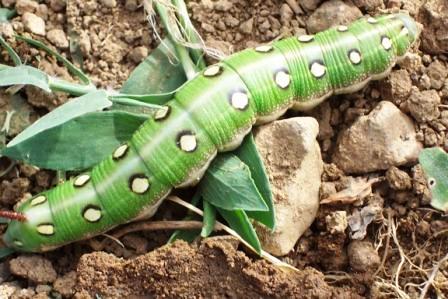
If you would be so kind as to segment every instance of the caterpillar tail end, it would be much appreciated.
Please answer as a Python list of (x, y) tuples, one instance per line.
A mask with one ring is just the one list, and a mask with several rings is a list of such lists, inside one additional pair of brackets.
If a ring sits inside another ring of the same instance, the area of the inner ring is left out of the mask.
[(412, 42), (418, 39), (423, 29), (423, 26), (415, 21), (408, 13), (399, 13), (395, 15), (395, 16), (401, 20), (406, 28), (407, 28), (409, 35), (412, 40)]

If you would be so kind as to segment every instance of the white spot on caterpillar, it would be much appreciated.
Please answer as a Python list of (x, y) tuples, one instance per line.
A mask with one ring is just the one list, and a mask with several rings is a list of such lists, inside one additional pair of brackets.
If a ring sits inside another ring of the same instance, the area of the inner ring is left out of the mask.
[(30, 204), (32, 205), (30, 206), (34, 206), (44, 203), (46, 201), (46, 197), (43, 195), (39, 195), (41, 196), (38, 196), (32, 199)]
[(344, 32), (348, 30), (348, 27), (344, 25), (341, 25), (337, 27), (337, 31), (342, 32)]
[(87, 221), (92, 222), (97, 222), (102, 216), (100, 208), (93, 206), (89, 206), (84, 210), (83, 215), (83, 216)]
[(54, 234), (54, 226), (51, 224), (40, 224), (37, 228), (38, 233), (42, 234), (43, 235), (50, 236)]
[(381, 39), (381, 43), (384, 49), (386, 50), (390, 50), (392, 47), (392, 43), (390, 39), (386, 36), (383, 36)]
[(430, 189), (431, 187), (431, 189), (435, 187), (436, 185), (436, 179), (434, 178), (429, 178), (428, 181), (428, 185)]
[(126, 153), (129, 147), (128, 145), (124, 144), (120, 146), (113, 152), (112, 158), (113, 156), (113, 159), (119, 159), (123, 157)]
[(404, 26), (401, 31), (400, 34), (401, 35), (405, 35), (406, 37), (409, 33), (409, 32), (408, 28)]
[(286, 71), (280, 70), (282, 71), (278, 71), (275, 75), (275, 78), (274, 78), (277, 85), (281, 88), (286, 88), (290, 85), (291, 79), (289, 73)]
[(197, 145), (197, 141), (195, 136), (193, 133), (189, 132), (184, 132), (179, 135), (177, 144), (183, 151), (188, 152), (192, 152), (196, 149)]
[(355, 64), (355, 65), (360, 63), (361, 61), (361, 55), (359, 51), (355, 49), (354, 50), (350, 50), (348, 56), (351, 63)]
[(270, 45), (261, 45), (263, 46), (259, 46), (255, 48), (255, 51), (263, 53), (265, 53), (269, 52), (273, 50), (273, 47)]
[(147, 177), (143, 175), (136, 175), (131, 178), (131, 190), (135, 193), (140, 194), (144, 194), (149, 189), (150, 185), (149, 181)]
[(213, 65), (209, 67), (203, 72), (203, 75), (206, 77), (213, 77), (221, 73), (222, 69), (220, 65)]
[(16, 240), (13, 242), (15, 246), (20, 247), (24, 246), (23, 245), (23, 243), (21, 241), (17, 240)]
[(326, 68), (323, 64), (323, 63), (315, 61), (311, 65), (310, 70), (313, 76), (317, 78), (320, 78), (324, 76), (326, 72)]
[(375, 18), (371, 17), (368, 17), (367, 20), (368, 23), (372, 24), (376, 24), (378, 22)]
[(74, 186), (77, 187), (81, 187), (85, 185), (90, 179), (90, 176), (86, 174), (85, 174), (78, 176), (74, 181)]
[(235, 108), (240, 110), (244, 110), (248, 106), (249, 100), (248, 96), (245, 92), (237, 91), (238, 92), (234, 92), (231, 96), (231, 105)]
[(306, 43), (311, 41), (315, 38), (314, 37), (313, 35), (302, 35), (298, 37), (298, 39), (300, 42), (304, 42)]
[(168, 106), (163, 106), (155, 112), (154, 117), (155, 120), (162, 120), (166, 118), (169, 115), (170, 111), (170, 107)]

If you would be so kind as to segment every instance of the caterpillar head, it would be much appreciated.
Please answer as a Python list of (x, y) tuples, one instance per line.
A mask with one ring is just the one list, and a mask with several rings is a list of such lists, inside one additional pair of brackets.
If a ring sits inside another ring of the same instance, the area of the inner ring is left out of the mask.
[(398, 13), (391, 16), (395, 19), (391, 24), (394, 35), (394, 42), (396, 46), (397, 55), (399, 58), (403, 56), (414, 43), (418, 39), (422, 29), (422, 25), (418, 23), (410, 16), (406, 13)]

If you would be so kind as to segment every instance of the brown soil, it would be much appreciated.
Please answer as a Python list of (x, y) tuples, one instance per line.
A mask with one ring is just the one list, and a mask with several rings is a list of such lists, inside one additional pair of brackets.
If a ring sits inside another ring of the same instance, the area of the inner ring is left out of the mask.
[[(375, 175), (386, 178), (360, 193), (351, 194), (353, 201), (321, 206), (315, 222), (284, 261), (298, 268), (300, 272), (284, 272), (246, 252), (234, 241), (224, 238), (215, 238), (189, 245), (181, 241), (164, 247), (170, 232), (144, 232), (130, 234), (120, 239), (124, 248), (108, 238), (102, 248), (107, 253), (95, 251), (87, 242), (81, 242), (41, 255), (17, 254), (0, 263), (0, 298), (45, 298), (51, 297), (102, 298), (203, 297), (392, 298), (416, 298), (429, 278), (433, 281), (426, 298), (448, 296), (448, 263), (441, 264), (437, 276), (430, 278), (435, 265), (448, 251), (448, 221), (447, 216), (428, 207), (429, 195), (419, 164), (391, 168)], [(391, 101), (413, 119), (419, 140), (426, 146), (441, 146), (447, 150), (448, 104), (447, 9), (445, 0), (416, 1), (374, 0), (355, 0), (343, 13), (331, 8), (340, 5), (342, 1), (329, 1), (325, 12), (315, 13), (321, 5), (321, 0), (283, 1), (190, 0), (188, 4), (192, 19), (206, 44), (226, 54), (283, 37), (321, 29), (320, 17), (333, 24), (349, 21), (360, 14), (378, 14), (385, 8), (404, 8), (425, 25), (420, 46), (384, 80), (372, 83), (359, 93), (334, 97), (310, 113), (318, 119), (320, 127), (319, 141), (326, 164), (323, 177), (322, 198), (353, 186), (353, 179), (331, 163), (338, 134), (361, 115), (366, 115), (382, 100)], [(36, 4), (31, 1), (0, 0), (3, 6), (16, 7), (20, 14), (10, 22), (15, 31), (43, 41), (82, 66), (98, 86), (118, 89), (141, 59), (158, 44), (137, 0), (71, 0), (66, 8), (63, 0), (46, 0)], [(11, 209), (15, 203), (54, 184), (53, 173), (24, 165), (17, 165), (0, 179), (0, 204), (2, 209)], [(8, 36), (9, 29), (2, 25), (0, 31), (27, 63), (37, 66), (51, 74), (70, 79), (70, 75), (53, 58)], [(53, 96), (27, 88), (22, 94), (32, 108), (28, 120), (32, 120), (66, 101), (67, 96)], [(344, 222), (347, 216), (364, 215), (368, 209), (376, 212), (366, 225), (364, 242), (354, 240)], [(24, 12), (34, 13), (45, 21), (47, 35), (31, 34), (23, 22)], [(156, 215), (155, 219), (181, 219), (184, 211), (166, 202)], [(71, 53), (65, 45), (63, 36), (47, 33), (60, 28), (68, 37), (79, 42), (79, 53)], [(0, 159), (0, 171), (7, 168), (11, 161)], [(0, 59), (3, 63), (10, 61), (3, 50)], [(0, 98), (0, 112), (4, 113), (6, 103)], [(361, 178), (367, 180), (369, 174), (362, 174)]]

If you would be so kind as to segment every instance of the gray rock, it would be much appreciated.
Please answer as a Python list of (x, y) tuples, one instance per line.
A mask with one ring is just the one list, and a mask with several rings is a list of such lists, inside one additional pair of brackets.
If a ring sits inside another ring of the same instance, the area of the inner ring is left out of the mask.
[(368, 115), (359, 117), (351, 126), (340, 134), (332, 161), (342, 170), (346, 173), (366, 173), (381, 170), (385, 170), (392, 166), (397, 166), (409, 164), (415, 162), (422, 147), (421, 143), (417, 141), (415, 129), (412, 120), (398, 109), (395, 105), (390, 102), (384, 101), (379, 103), (375, 109)]
[(29, 32), (33, 33), (37, 35), (45, 36), (46, 31), (45, 28), (45, 24), (44, 20), (40, 17), (32, 13), (26, 12), (22, 15), (22, 20), (25, 30)]
[(438, 95), (437, 91), (433, 90), (428, 90), (422, 91), (414, 90), (414, 91), (406, 103), (408, 109), (411, 115), (419, 122), (424, 122), (431, 121), (437, 119), (440, 115), (439, 105), (441, 102), (440, 96)]
[(274, 122), (256, 129), (255, 134), (255, 141), (268, 173), (274, 198), (274, 206), (276, 214), (276, 228), (274, 233), (260, 225), (256, 225), (256, 230), (264, 249), (277, 256), (285, 255), (292, 249), (300, 237), (308, 228), (314, 220), (319, 206), (319, 190), (321, 182), (321, 176), (323, 169), (323, 164), (318, 143), (316, 139), (318, 132), (318, 123), (314, 118), (308, 117), (286, 119)]
[(310, 33), (315, 33), (329, 28), (336, 25), (346, 25), (359, 18), (362, 16), (362, 12), (358, 8), (352, 4), (344, 2), (340, 0), (332, 0), (323, 3), (318, 9), (314, 11), (312, 15), (309, 18), (307, 24), (307, 28)]
[(52, 44), (61, 49), (65, 49), (68, 48), (69, 44), (68, 40), (64, 31), (60, 29), (51, 29), (53, 30), (49, 30), (46, 36), (47, 38)]

